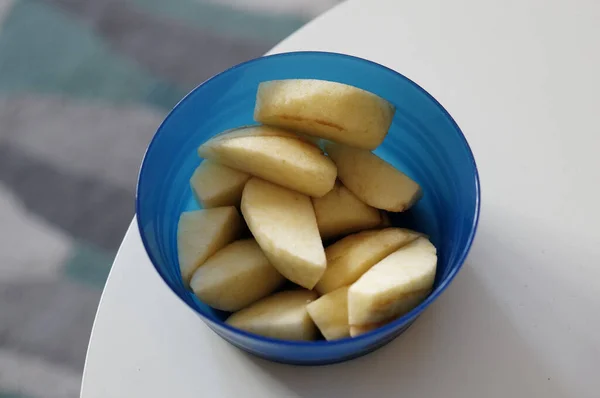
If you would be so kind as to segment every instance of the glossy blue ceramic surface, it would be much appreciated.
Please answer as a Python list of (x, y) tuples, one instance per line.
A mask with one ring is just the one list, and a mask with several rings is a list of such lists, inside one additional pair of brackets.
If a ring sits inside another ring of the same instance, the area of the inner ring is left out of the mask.
[[(384, 345), (402, 332), (443, 292), (462, 266), (473, 240), (478, 220), (480, 194), (476, 164), (468, 145), (458, 126), (438, 102), (416, 84), (394, 71), (373, 62), (340, 54), (316, 52), (296, 52), (264, 57), (238, 65), (208, 80), (185, 97), (166, 118), (150, 144), (142, 164), (138, 182), (136, 210), (139, 228), (144, 245), (154, 266), (167, 285), (208, 324), (211, 329), (233, 344), (249, 352), (274, 361), (296, 364), (326, 364), (357, 357)], [(189, 187), (189, 179), (200, 162), (196, 152), (198, 146), (214, 135), (226, 129), (253, 123), (253, 112), (257, 85), (263, 81), (290, 78), (310, 78), (342, 82), (373, 92), (394, 104), (397, 109), (388, 136), (375, 153), (406, 173), (420, 184), (424, 193), (420, 202), (407, 213), (395, 215), (394, 224), (413, 228), (429, 235), (438, 250), (438, 270), (433, 292), (423, 303), (396, 321), (359, 337), (331, 342), (290, 342), (261, 337), (232, 328), (222, 322), (226, 314), (213, 310), (196, 299), (192, 293), (184, 288), (179, 271), (176, 240), (178, 218), (182, 211), (198, 208)]]

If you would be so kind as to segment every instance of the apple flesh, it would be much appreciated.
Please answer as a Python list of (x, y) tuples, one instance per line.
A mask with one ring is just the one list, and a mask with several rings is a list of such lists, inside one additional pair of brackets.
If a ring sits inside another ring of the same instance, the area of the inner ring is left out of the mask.
[(366, 325), (354, 326), (350, 326), (349, 329), (350, 337), (356, 337), (363, 334), (367, 333), (380, 327), (385, 325), (390, 322), (380, 322), (378, 323), (373, 323)]
[(348, 236), (327, 247), (325, 251), (327, 259), (327, 269), (315, 287), (319, 294), (323, 295), (344, 286), (350, 285), (356, 281), (375, 264), (401, 247), (417, 239), (421, 234), (407, 229), (395, 228), (385, 228), (387, 229), (365, 231)]
[(313, 207), (310, 198), (302, 194), (257, 178), (252, 178), (247, 183), (242, 194), (241, 210), (250, 230), (267, 257), (276, 269), (289, 280), (311, 290), (324, 273), (326, 266), (326, 258), (319, 232)]
[(348, 317), (350, 326), (354, 327), (367, 328), (380, 325), (393, 320), (411, 310), (427, 297), (431, 291), (435, 278), (437, 262), (436, 248), (424, 237), (420, 237), (414, 241), (402, 247), (373, 266), (354, 283), (350, 287), (348, 293)]
[(208, 208), (228, 206), (239, 206), (244, 185), (251, 176), (250, 175), (231, 168), (208, 160), (204, 160), (193, 174), (190, 180), (190, 184), (193, 192), (197, 200), (204, 208)]
[(376, 208), (396, 212), (401, 212), (410, 208), (422, 195), (420, 186), (409, 177), (376, 155), (369, 151), (336, 144), (330, 142), (325, 145), (327, 152), (338, 168), (338, 177), (347, 188), (365, 203)]
[(322, 296), (316, 300), (307, 305), (307, 310), (312, 319), (327, 341), (350, 337), (350, 332), (348, 322), (348, 307), (347, 303), (348, 287), (344, 286), (327, 294)]
[(349, 85), (329, 81), (309, 79), (290, 79), (264, 82), (259, 85), (257, 95), (254, 116), (256, 121), (269, 125), (277, 126), (342, 143), (364, 149), (374, 149), (381, 144), (389, 129), (395, 112), (394, 106), (384, 99), (370, 92)]
[(192, 275), (206, 260), (210, 256), (239, 237), (244, 228), (244, 223), (236, 208), (232, 206), (185, 212), (181, 214), (178, 225), (177, 239), (179, 262), (182, 278), (187, 285)]
[(305, 307), (318, 297), (314, 291), (304, 289), (280, 292), (258, 301), (250, 306), (231, 315), (225, 322), (231, 326), (262, 336), (284, 340), (307, 341), (315, 340), (317, 336), (317, 330)]
[(211, 139), (198, 148), (199, 157), (212, 160), (241, 171), (310, 196), (319, 197), (323, 196), (333, 188), (337, 173), (335, 165), (322, 151), (318, 146), (295, 134), (281, 129), (265, 126), (251, 126), (224, 133)]
[(320, 198), (313, 198), (312, 200), (319, 230), (322, 239), (326, 240), (335, 237), (376, 227), (381, 223), (381, 217), (378, 210), (362, 202), (344, 186), (340, 182), (336, 182), (334, 188), (324, 196)]
[(196, 270), (191, 279), (190, 286), (198, 298), (207, 305), (220, 310), (232, 312), (237, 311), (270, 294), (282, 284), (285, 279), (270, 263), (254, 239), (247, 239), (234, 242), (223, 248), (207, 259), (205, 263)]

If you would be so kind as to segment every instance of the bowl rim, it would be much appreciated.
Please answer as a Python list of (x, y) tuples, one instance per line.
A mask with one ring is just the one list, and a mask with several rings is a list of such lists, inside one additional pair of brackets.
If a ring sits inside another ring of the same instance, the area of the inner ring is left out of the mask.
[[(209, 78), (197, 86), (184, 96), (172, 109), (158, 127), (144, 153), (139, 172), (136, 186), (135, 211), (138, 229), (144, 248), (154, 268), (175, 295), (203, 319), (212, 330), (211, 323), (224, 328), (229, 332), (244, 338), (256, 340), (263, 343), (300, 347), (339, 346), (370, 340), (377, 335), (386, 335), (415, 319), (434, 301), (444, 292), (463, 266), (471, 248), (478, 228), (481, 206), (481, 195), (479, 174), (473, 153), (462, 131), (454, 119), (441, 103), (414, 81), (400, 73), (376, 62), (359, 57), (341, 53), (322, 51), (293, 51), (261, 56), (235, 65)], [(474, 216), (466, 244), (454, 262), (458, 264), (421, 303), (407, 313), (387, 324), (355, 337), (350, 337), (329, 341), (324, 340), (314, 341), (297, 341), (277, 339), (254, 334), (231, 326), (222, 321), (214, 320), (180, 296), (159, 267), (156, 260), (149, 250), (149, 245), (140, 222), (140, 188), (148, 154), (156, 143), (158, 136), (162, 133), (164, 125), (171, 119), (183, 102), (209, 82), (223, 75), (250, 64), (260, 62), (265, 59), (291, 57), (305, 55), (344, 58), (369, 64), (377, 67), (406, 81), (432, 101), (452, 125), (457, 132), (472, 165), (474, 173), (474, 186), (476, 195)]]

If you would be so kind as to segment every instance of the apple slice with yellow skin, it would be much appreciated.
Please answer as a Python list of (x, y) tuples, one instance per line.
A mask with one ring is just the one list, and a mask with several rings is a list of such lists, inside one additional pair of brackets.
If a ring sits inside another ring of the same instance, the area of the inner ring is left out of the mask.
[(265, 126), (250, 126), (223, 133), (211, 139), (198, 148), (198, 156), (218, 162), (227, 166), (310, 196), (319, 197), (323, 196), (333, 188), (337, 173), (335, 165), (332, 160), (327, 157), (319, 147), (296, 134), (277, 128)]
[(409, 177), (370, 151), (328, 142), (325, 146), (327, 152), (338, 168), (338, 177), (347, 188), (365, 203), (376, 208), (396, 212), (401, 212), (408, 209), (422, 197), (421, 187)]
[(312, 200), (317, 220), (318, 228), (323, 240), (359, 231), (376, 227), (381, 223), (381, 217), (379, 211), (372, 207), (367, 205), (360, 200), (338, 181), (330, 192), (320, 198), (313, 198)]
[(308, 289), (312, 289), (323, 274), (326, 267), (326, 257), (318, 229), (315, 214), (310, 198), (302, 194), (257, 178), (252, 178), (247, 183), (243, 192), (241, 206), (242, 213), (250, 230), (263, 251), (274, 267), (289, 280)]
[(286, 279), (272, 266), (254, 239), (247, 239), (233, 242), (220, 250), (206, 260), (204, 264), (195, 271), (191, 280), (190, 285), (196, 296), (204, 303), (214, 308), (225, 311), (234, 312), (239, 310), (268, 295), (278, 288)]
[(238, 238), (244, 228), (243, 220), (234, 206), (223, 207), (186, 212), (182, 213), (179, 219), (177, 237), (178, 253), (180, 269), (183, 280), (187, 284), (195, 270), (204, 263), (208, 257), (214, 254), (220, 249)]
[(327, 259), (327, 269), (315, 287), (319, 294), (323, 295), (344, 286), (350, 285), (356, 281), (375, 264), (401, 247), (417, 239), (421, 234), (411, 230), (398, 228), (388, 228), (380, 230), (372, 230), (360, 232), (346, 237), (327, 247), (325, 251)]
[(411, 310), (427, 297), (431, 291), (435, 278), (437, 263), (436, 248), (424, 237), (420, 237), (414, 241), (402, 247), (373, 266), (356, 281), (348, 290), (348, 318), (350, 326), (355, 326), (363, 328), (373, 327), (393, 320)]
[(205, 159), (194, 172), (190, 180), (190, 184), (193, 192), (198, 202), (205, 208), (209, 208), (227, 206), (239, 206), (244, 185), (251, 176), (250, 175), (220, 164)]
[(372, 93), (359, 88), (341, 83), (314, 79), (291, 79), (263, 82), (258, 87), (254, 119), (264, 124), (277, 126), (357, 147), (371, 150), (380, 145), (387, 134), (395, 112), (394, 106), (384, 99)]
[(319, 296), (315, 292), (303, 289), (279, 292), (258, 301), (250, 306), (231, 315), (225, 322), (229, 325), (245, 331), (267, 337), (285, 340), (308, 341), (315, 340), (317, 336), (317, 330), (305, 307)]
[(327, 294), (322, 296), (316, 300), (307, 305), (307, 310), (312, 319), (327, 341), (350, 337), (350, 332), (348, 322), (348, 307), (347, 303), (348, 287), (344, 286)]

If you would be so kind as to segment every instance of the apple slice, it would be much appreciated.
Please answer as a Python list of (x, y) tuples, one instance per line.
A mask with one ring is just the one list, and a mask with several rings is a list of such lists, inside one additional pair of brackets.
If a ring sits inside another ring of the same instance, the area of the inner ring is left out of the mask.
[(270, 126), (258, 125), (245, 125), (242, 126), (226, 130), (219, 133), (212, 137), (210, 141), (215, 140), (248, 137), (276, 137), (295, 138), (306, 142), (314, 146), (318, 146), (317, 141), (306, 135), (280, 128)]
[(285, 279), (270, 263), (254, 239), (247, 239), (233, 242), (207, 259), (205, 263), (196, 270), (190, 282), (190, 286), (198, 298), (206, 304), (220, 310), (232, 312), (237, 311), (270, 294), (283, 283)]
[(374, 149), (381, 144), (389, 129), (395, 112), (394, 106), (382, 98), (370, 92), (348, 85), (330, 81), (307, 79), (292, 79), (263, 82), (259, 84), (254, 115), (254, 119), (265, 124), (281, 127), (342, 143), (359, 148)]
[(361, 202), (360, 200), (338, 181), (332, 190), (324, 196), (320, 198), (313, 198), (312, 200), (319, 230), (322, 239), (327, 239), (375, 227), (381, 223), (381, 218), (378, 210)]
[(225, 206), (239, 206), (244, 185), (251, 176), (248, 174), (208, 160), (204, 160), (193, 174), (190, 180), (190, 184), (193, 192), (198, 202), (205, 208), (209, 208)]
[(365, 231), (345, 237), (325, 249), (327, 260), (327, 269), (315, 287), (319, 294), (323, 295), (344, 286), (350, 285), (356, 281), (375, 264), (401, 247), (417, 239), (421, 234), (411, 230), (396, 228), (389, 228), (385, 229)]
[(411, 310), (429, 295), (433, 285), (436, 271), (437, 261), (436, 249), (425, 236), (419, 238), (391, 254), (376, 264), (354, 283), (350, 287), (348, 293), (348, 317), (350, 326), (371, 327), (393, 320)]
[(391, 322), (391, 320), (389, 321), (382, 322), (376, 323), (372, 323), (368, 325), (354, 326), (350, 326), (349, 328), (349, 332), (351, 337), (356, 337), (363, 334), (376, 329), (387, 324), (387, 323)]
[(207, 258), (237, 238), (243, 230), (244, 224), (236, 208), (232, 206), (183, 212), (179, 218), (177, 237), (179, 264), (183, 280), (187, 284), (195, 270), (205, 262)]
[(275, 268), (289, 280), (308, 289), (312, 289), (324, 272), (326, 267), (326, 257), (318, 229), (315, 214), (310, 198), (302, 194), (257, 178), (252, 178), (247, 183), (242, 194), (241, 210), (249, 228), (259, 245)]
[(410, 208), (422, 195), (421, 188), (416, 182), (370, 151), (353, 148), (329, 142), (325, 145), (327, 152), (338, 168), (338, 176), (344, 185), (361, 200), (367, 204), (376, 208), (396, 212), (401, 212)]
[(307, 310), (310, 316), (327, 341), (350, 337), (348, 321), (347, 301), (348, 291), (348, 287), (344, 286), (319, 298), (307, 305)]
[(324, 195), (333, 188), (337, 173), (334, 163), (324, 154), (320, 148), (307, 140), (295, 134), (281, 129), (264, 126), (251, 126), (224, 133), (213, 138), (199, 147), (198, 153), (201, 157), (215, 161), (238, 170), (264, 179), (310, 196), (319, 197)]
[(261, 300), (244, 309), (237, 312), (230, 316), (225, 322), (231, 326), (262, 336), (286, 340), (301, 340), (310, 341), (316, 339), (317, 330), (306, 309), (306, 305), (317, 298), (317, 294), (309, 290), (292, 290), (277, 293)]

